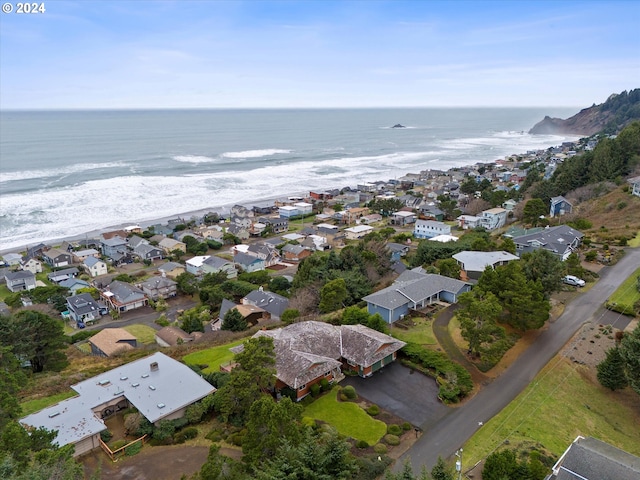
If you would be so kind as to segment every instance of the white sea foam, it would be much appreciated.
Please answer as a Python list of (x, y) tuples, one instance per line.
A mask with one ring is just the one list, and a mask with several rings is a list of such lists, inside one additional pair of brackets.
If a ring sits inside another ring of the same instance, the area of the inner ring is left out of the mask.
[(291, 150), (283, 149), (263, 149), (261, 150), (251, 150), (235, 152), (228, 152), (222, 153), (221, 157), (238, 159), (257, 158), (279, 154), (286, 154), (291, 153)]
[(180, 162), (196, 164), (205, 163), (211, 163), (216, 161), (217, 159), (205, 156), (193, 155), (179, 155), (171, 157), (176, 161)]
[(77, 164), (59, 168), (32, 170), (26, 170), (10, 172), (0, 172), (0, 183), (23, 180), (29, 180), (41, 178), (45, 178), (66, 176), (91, 170), (107, 168), (121, 168), (129, 165), (124, 162), (106, 162), (108, 163)]

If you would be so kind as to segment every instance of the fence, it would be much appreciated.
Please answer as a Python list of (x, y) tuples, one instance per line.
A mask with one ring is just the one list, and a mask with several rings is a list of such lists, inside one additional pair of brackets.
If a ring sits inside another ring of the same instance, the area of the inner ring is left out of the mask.
[(140, 442), (141, 446), (145, 443), (147, 435), (146, 434), (141, 437), (119, 448), (114, 451), (112, 451), (106, 443), (99, 437), (99, 442), (101, 447), (110, 458), (115, 463), (119, 458), (125, 454), (125, 450), (129, 447), (139, 442)]

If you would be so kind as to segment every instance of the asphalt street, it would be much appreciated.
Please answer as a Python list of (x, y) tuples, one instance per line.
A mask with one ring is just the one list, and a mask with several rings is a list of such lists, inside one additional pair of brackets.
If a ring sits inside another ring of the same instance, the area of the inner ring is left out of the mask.
[(399, 470), (408, 456), (415, 473), (419, 473), (424, 464), (429, 471), (437, 460), (438, 456), (445, 458), (451, 457), (482, 425), (502, 410), (521, 392), (525, 389), (541, 369), (550, 361), (573, 336), (583, 324), (588, 322), (599, 323), (604, 316), (603, 304), (616, 289), (640, 264), (640, 248), (628, 249), (624, 258), (615, 265), (602, 270), (596, 284), (567, 306), (563, 314), (540, 335), (534, 344), (519, 357), (502, 375), (486, 386), (473, 398), (463, 406), (453, 409), (439, 421), (425, 430), (424, 435), (400, 458), (395, 467)]

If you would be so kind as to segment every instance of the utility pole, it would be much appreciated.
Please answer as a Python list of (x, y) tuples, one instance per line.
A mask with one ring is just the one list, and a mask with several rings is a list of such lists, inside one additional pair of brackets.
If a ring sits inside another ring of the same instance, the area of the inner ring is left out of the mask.
[(462, 480), (462, 457), (463, 449), (461, 448), (457, 450), (455, 454), (457, 458), (456, 463), (456, 470), (458, 473), (458, 480)]

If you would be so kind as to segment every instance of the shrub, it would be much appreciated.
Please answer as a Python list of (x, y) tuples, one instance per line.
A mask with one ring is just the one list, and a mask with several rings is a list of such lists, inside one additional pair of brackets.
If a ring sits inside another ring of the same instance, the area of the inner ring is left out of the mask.
[(589, 250), (591, 251), (586, 252), (585, 256), (585, 260), (591, 262), (597, 259), (597, 251), (593, 250)]
[(205, 438), (213, 442), (218, 442), (222, 440), (223, 438), (222, 433), (216, 429), (212, 429), (205, 437)]
[(347, 396), (343, 393), (340, 393), (339, 397), (341, 401), (348, 401), (348, 400)]
[(187, 407), (185, 413), (185, 417), (190, 424), (195, 424), (200, 422), (205, 413), (205, 407), (202, 402), (197, 402)]
[(170, 323), (163, 315), (156, 320), (155, 321), (156, 324), (163, 327), (166, 327), (170, 325)]
[(402, 434), (403, 430), (400, 426), (395, 424), (388, 425), (386, 433), (398, 436)]
[(404, 422), (401, 426), (404, 431), (408, 431), (412, 429), (412, 425), (408, 422)]
[(310, 388), (310, 392), (313, 398), (314, 397), (315, 398), (319, 396), (320, 394), (321, 388), (319, 384), (313, 384)]
[(109, 446), (112, 451), (115, 451), (125, 446), (128, 442), (128, 441), (124, 439), (119, 439), (121, 440), (114, 441), (112, 445)]
[(383, 443), (379, 443), (373, 446), (373, 448), (375, 453), (380, 454), (386, 454), (388, 450), (386, 446), (387, 445), (381, 444)]
[(316, 420), (310, 417), (303, 417), (301, 423), (303, 424), (301, 425), (307, 426), (312, 428), (316, 428), (317, 426)]
[(357, 398), (357, 394), (355, 389), (353, 386), (349, 385), (345, 387), (344, 386), (343, 392), (346, 397), (351, 400), (353, 400)]
[(320, 380), (319, 384), (322, 392), (325, 392), (330, 390), (331, 389), (331, 385), (327, 379), (325, 378), (324, 378)]
[(380, 413), (380, 409), (378, 406), (374, 404), (367, 408), (366, 411), (370, 416), (376, 416)]
[(109, 430), (105, 430), (99, 433), (102, 441), (106, 443), (107, 443), (112, 439), (113, 435)]
[(142, 442), (139, 441), (125, 448), (124, 452), (126, 456), (132, 456), (138, 453), (139, 453), (142, 448)]
[(244, 436), (239, 432), (231, 435), (230, 438), (231, 442), (233, 445), (241, 447), (243, 442)]
[(398, 436), (396, 435), (390, 434), (386, 434), (383, 438), (383, 439), (388, 445), (392, 446), (396, 446), (400, 444), (400, 440)]
[(137, 435), (140, 429), (141, 421), (143, 417), (140, 413), (132, 413), (124, 415), (124, 427), (126, 435)]
[(369, 447), (369, 445), (366, 441), (362, 440), (358, 440), (356, 444), (356, 447), (360, 449), (364, 449)]
[(188, 427), (181, 431), (181, 433), (186, 437), (184, 438), (191, 439), (196, 438), (198, 435), (198, 429), (194, 427)]
[(87, 339), (99, 332), (97, 330), (91, 331), (87, 330), (83, 330), (74, 334), (70, 337), (70, 343), (73, 344)]

